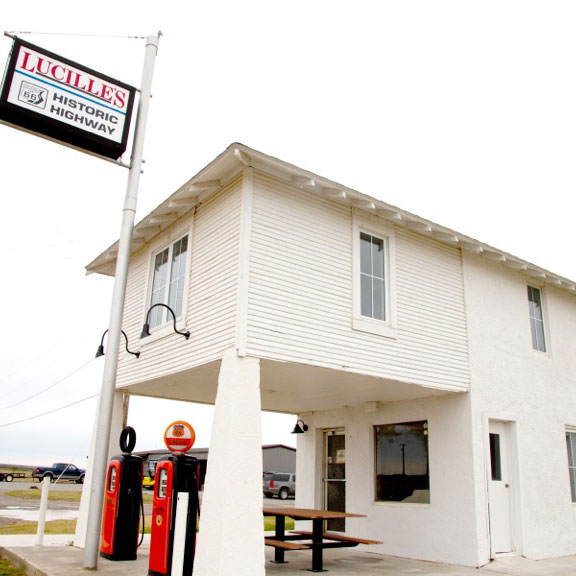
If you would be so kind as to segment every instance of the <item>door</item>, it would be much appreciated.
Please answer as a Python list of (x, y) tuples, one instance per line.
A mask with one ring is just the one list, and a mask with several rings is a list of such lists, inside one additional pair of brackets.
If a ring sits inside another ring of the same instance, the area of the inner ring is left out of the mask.
[[(346, 512), (346, 459), (345, 438), (344, 429), (331, 429), (324, 431), (323, 485), (324, 501), (324, 507), (326, 510)], [(326, 529), (332, 531), (345, 532), (345, 518), (340, 519), (331, 519), (326, 521)]]
[(510, 472), (510, 457), (509, 424), (504, 422), (496, 421), (490, 421), (489, 428), (490, 467), (489, 474), (489, 502), (490, 534), (492, 554), (504, 553), (513, 551), (512, 538), (512, 527)]

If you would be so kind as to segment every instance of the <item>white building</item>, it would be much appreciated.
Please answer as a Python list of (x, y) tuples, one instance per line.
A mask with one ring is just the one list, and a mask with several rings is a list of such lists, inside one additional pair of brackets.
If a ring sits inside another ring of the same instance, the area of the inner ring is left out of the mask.
[[(131, 343), (138, 340), (148, 308), (156, 302), (168, 304), (176, 311), (178, 329), (191, 331), (189, 340), (175, 333), (163, 306), (150, 313), (150, 337), (140, 340), (141, 356), (138, 360), (121, 350), (117, 389), (124, 393), (217, 404), (210, 454), (215, 478), (220, 465), (215, 458), (250, 458), (255, 465), (246, 475), (245, 499), (211, 501), (209, 466), (204, 506), (227, 506), (244, 516), (261, 495), (261, 440), (253, 416), (263, 409), (297, 414), (309, 428), (297, 441), (297, 507), (342, 509), (367, 515), (332, 528), (384, 542), (368, 549), (391, 555), (474, 566), (483, 565), (498, 553), (511, 552), (535, 559), (576, 553), (576, 283), (470, 238), (301, 169), (235, 143), (140, 222), (135, 228), (123, 325)], [(114, 275), (117, 246), (111, 246), (87, 267), (90, 272)], [(246, 538), (262, 555), (258, 511), (246, 525)], [(202, 532), (216, 555), (218, 536), (203, 511)]]

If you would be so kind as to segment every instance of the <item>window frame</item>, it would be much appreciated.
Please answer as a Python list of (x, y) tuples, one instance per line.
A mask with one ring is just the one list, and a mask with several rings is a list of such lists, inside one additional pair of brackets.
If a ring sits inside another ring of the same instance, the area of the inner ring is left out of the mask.
[[(188, 296), (190, 278), (192, 245), (192, 226), (188, 225), (184, 227), (179, 227), (166, 236), (149, 247), (148, 254), (148, 260), (147, 283), (144, 298), (143, 318), (141, 323), (145, 322), (148, 311), (152, 305), (151, 301), (154, 278), (155, 264), (156, 256), (169, 248), (169, 259), (170, 259), (174, 245), (186, 236), (188, 237), (185, 267), (184, 292), (181, 314), (176, 317), (176, 326), (178, 330), (186, 329), (187, 320)], [(151, 336), (146, 339), (146, 343), (150, 343), (158, 339), (173, 333), (173, 319), (165, 308), (164, 321), (160, 324), (150, 328)], [(162, 303), (168, 304), (168, 300)], [(168, 292), (165, 297), (168, 298)]]
[[(547, 327), (545, 305), (545, 292), (542, 286), (538, 286), (533, 284), (527, 284), (527, 295), (529, 324), (532, 347), (533, 352), (540, 354), (547, 355), (549, 351), (549, 337)], [(535, 290), (539, 292), (541, 317), (540, 319), (533, 317), (532, 312), (532, 301), (530, 298), (530, 290)], [(540, 321), (542, 325), (543, 349), (537, 347), (538, 342), (534, 338), (533, 324)]]
[[(372, 474), (372, 498), (374, 506), (426, 508), (430, 507), (432, 499), (431, 462), (430, 420), (426, 417), (403, 420), (399, 419), (388, 422), (375, 422), (370, 424), (371, 451), (372, 457), (371, 476)], [(378, 491), (377, 484), (377, 428), (385, 426), (402, 425), (414, 424), (420, 422), (425, 423), (427, 432), (427, 458), (428, 462), (427, 466), (428, 482), (428, 502), (410, 502), (391, 500), (377, 500)]]
[[(393, 226), (384, 223), (380, 219), (376, 221), (366, 217), (354, 215), (353, 222), (353, 240), (352, 244), (353, 256), (352, 260), (353, 266), (353, 279), (352, 286), (353, 294), (352, 317), (352, 328), (356, 330), (395, 339), (397, 335), (396, 294), (396, 267), (395, 263), (396, 255), (395, 234)], [(361, 315), (361, 237), (363, 233), (382, 240), (385, 252), (384, 267), (385, 319), (383, 320)]]
[(573, 436), (574, 444), (576, 447), (576, 427), (566, 426), (565, 429), (565, 437), (567, 452), (567, 467), (569, 478), (570, 496), (572, 505), (576, 507), (576, 458), (575, 458), (572, 466), (570, 463), (570, 457), (568, 453), (569, 448), (568, 443), (568, 438), (569, 434)]

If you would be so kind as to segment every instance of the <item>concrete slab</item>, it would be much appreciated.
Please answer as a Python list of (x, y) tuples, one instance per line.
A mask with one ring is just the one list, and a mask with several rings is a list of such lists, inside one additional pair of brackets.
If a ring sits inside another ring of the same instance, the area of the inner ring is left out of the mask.
[[(333, 549), (324, 554), (324, 568), (334, 576), (389, 576), (406, 575), (429, 576), (572, 576), (576, 575), (576, 556), (535, 561), (516, 556), (503, 557), (479, 569), (384, 556), (354, 549)], [(7, 537), (1, 536), (0, 541), (0, 555), (26, 571), (29, 576), (86, 576), (86, 572), (82, 567), (84, 550), (46, 539), (46, 546), (39, 547), (35, 546), (31, 537), (9, 537), (11, 542), (18, 538), (21, 546), (7, 546)], [(145, 576), (148, 570), (149, 546), (147, 541), (139, 550), (137, 561), (115, 562), (100, 557), (98, 564), (98, 572), (103, 576)], [(289, 563), (279, 565), (271, 562), (273, 558), (273, 549), (266, 548), (266, 576), (300, 576), (311, 566), (311, 556), (309, 551), (296, 551), (285, 554)]]

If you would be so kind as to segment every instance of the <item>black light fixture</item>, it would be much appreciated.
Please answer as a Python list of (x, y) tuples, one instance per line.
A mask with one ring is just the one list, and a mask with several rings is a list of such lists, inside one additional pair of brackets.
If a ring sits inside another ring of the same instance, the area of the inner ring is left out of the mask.
[[(301, 434), (305, 433), (308, 429), (308, 425), (307, 425), (302, 421), (304, 420), (297, 420), (297, 422), (292, 432), (294, 434)], [(299, 426), (301, 422), (302, 426)]]
[(141, 339), (150, 336), (149, 316), (151, 311), (156, 307), (160, 306), (165, 308), (171, 313), (173, 320), (173, 326), (174, 332), (181, 335), (185, 337), (185, 339), (189, 339), (191, 334), (189, 331), (183, 332), (178, 330), (176, 326), (176, 317), (174, 312), (168, 305), (161, 303), (156, 303), (149, 308), (146, 315), (145, 323), (144, 323), (140, 337)]
[[(101, 342), (98, 348), (96, 353), (95, 358), (98, 358), (105, 355), (104, 346), (104, 339), (109, 330), (107, 330), (102, 334)], [(122, 329), (121, 332), (125, 339), (125, 348), (128, 353), (133, 355), (139, 358), (141, 352), (133, 352), (129, 350), (128, 345), (128, 339), (126, 334)]]

